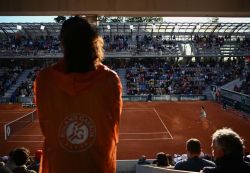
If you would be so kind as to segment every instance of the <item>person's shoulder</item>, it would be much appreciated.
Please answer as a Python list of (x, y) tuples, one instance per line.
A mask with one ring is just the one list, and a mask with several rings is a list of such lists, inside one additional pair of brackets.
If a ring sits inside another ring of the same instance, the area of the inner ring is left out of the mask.
[(250, 163), (248, 162), (244, 162), (244, 168), (250, 172)]
[[(202, 171), (202, 173), (217, 173), (218, 172), (218, 168), (216, 167), (204, 167)], [(219, 172), (220, 172), (220, 171), (219, 170)]]
[(177, 162), (175, 166), (174, 165), (174, 169), (182, 169), (185, 165), (186, 167), (187, 161), (188, 160), (182, 160), (178, 162)]
[(107, 66), (103, 64), (101, 64), (100, 63), (99, 68), (101, 68), (107, 73), (111, 75), (118, 75), (117, 72), (111, 69)]
[(50, 76), (51, 70), (52, 70), (54, 66), (55, 65), (51, 66), (41, 69), (37, 74), (36, 80), (41, 79), (45, 77), (48, 78), (46, 77)]
[(100, 64), (98, 68), (99, 68), (105, 72), (103, 73), (106, 73), (108, 77), (112, 79), (117, 82), (121, 80), (120, 79), (116, 71), (113, 70), (106, 66), (107, 65)]
[(3, 173), (12, 173), (12, 172), (8, 167), (4, 166), (0, 166), (0, 172)]
[(217, 165), (215, 163), (211, 161), (206, 159), (202, 159), (203, 162), (208, 166), (215, 167)]
[(28, 170), (28, 168), (26, 173), (37, 173), (37, 172), (33, 170)]
[(56, 72), (60, 73), (64, 71), (64, 63), (62, 60), (54, 64), (42, 69), (38, 72), (36, 76), (36, 80), (37, 82), (41, 81), (45, 81), (48, 82), (46, 81), (53, 78), (50, 77), (54, 76), (51, 74), (58, 73)]

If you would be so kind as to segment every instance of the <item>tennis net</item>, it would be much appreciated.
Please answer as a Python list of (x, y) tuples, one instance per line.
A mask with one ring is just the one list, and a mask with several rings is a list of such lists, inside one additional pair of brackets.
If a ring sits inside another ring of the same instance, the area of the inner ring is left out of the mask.
[(36, 110), (33, 111), (19, 118), (8, 123), (4, 125), (4, 134), (5, 140), (6, 140), (15, 133), (26, 126), (27, 125), (33, 122), (34, 122), (34, 121), (37, 117), (37, 115)]

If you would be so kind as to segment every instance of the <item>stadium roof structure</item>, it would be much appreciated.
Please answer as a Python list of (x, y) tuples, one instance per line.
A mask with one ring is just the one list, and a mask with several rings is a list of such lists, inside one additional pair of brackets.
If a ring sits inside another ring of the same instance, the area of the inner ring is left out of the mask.
[[(179, 35), (210, 34), (227, 35), (231, 35), (244, 36), (250, 34), (250, 23), (197, 23), (193, 22), (191, 23), (187, 22), (177, 23), (166, 23), (161, 23), (99, 23), (98, 29), (101, 34), (131, 34), (131, 32), (135, 34), (147, 34), (151, 33), (155, 34), (174, 35)], [(37, 36), (42, 34), (54, 36), (58, 35), (60, 31), (61, 24), (55, 23), (0, 23), (0, 33), (9, 34), (13, 34), (18, 32), (31, 37)], [(21, 26), (21, 29), (18, 29), (17, 26)], [(40, 26), (44, 26), (43, 30)]]
[[(169, 34), (173, 34), (177, 35), (182, 34), (189, 34), (187, 35), (198, 34), (211, 33), (218, 34), (218, 33), (222, 35), (225, 34), (236, 34), (245, 35), (246, 33), (250, 33), (250, 23), (190, 23), (187, 22), (183, 23), (101, 23), (98, 27), (100, 32), (102, 33), (106, 33), (110, 32), (115, 33), (130, 33), (131, 31), (137, 33), (148, 33), (152, 32), (154, 33)], [(111, 26), (109, 30), (107, 26)], [(131, 26), (133, 26), (133, 29), (131, 29)]]
[[(221, 56), (246, 56), (250, 55), (250, 48), (244, 49), (240, 49), (236, 42), (238, 38), (242, 39), (250, 39), (250, 23), (201, 23), (189, 22), (174, 23), (172, 22), (168, 23), (162, 22), (164, 23), (99, 23), (97, 27), (101, 35), (111, 35), (109, 36), (118, 35), (129, 35), (133, 37), (138, 35), (142, 36), (147, 35), (153, 36), (161, 35), (164, 39), (168, 40), (175, 41), (178, 45), (174, 51), (168, 51), (162, 54), (157, 54), (158, 57), (174, 57), (197, 56), (203, 57), (210, 56), (208, 57)], [(22, 35), (26, 36), (26, 38), (38, 38), (41, 36), (49, 36), (58, 37), (61, 28), (61, 24), (55, 23), (0, 23), (0, 38), (12, 36), (18, 33)], [(230, 39), (222, 46), (224, 47), (218, 47), (212, 50), (194, 47), (193, 41), (195, 35), (203, 36), (204, 35), (208, 36), (211, 35), (220, 36), (222, 37), (229, 36)], [(154, 55), (148, 55), (148, 53), (142, 54), (141, 55), (135, 54), (131, 55), (131, 53), (126, 52), (123, 54), (119, 55), (119, 52), (109, 54), (107, 51), (106, 56), (116, 56), (123, 57), (140, 56), (156, 56)], [(193, 49), (192, 53), (187, 53), (182, 50), (186, 47), (189, 47), (189, 49)]]
[(117, 16), (160, 16), (164, 17), (169, 16), (179, 16), (183, 17), (186, 16), (195, 17), (193, 16), (202, 17), (219, 17), (217, 16), (224, 17), (238, 17), (243, 16), (247, 17), (250, 16), (250, 1), (246, 0), (135, 0), (80, 0), (58, 0), (54, 1), (48, 0), (18, 0), (0, 0), (0, 15), (5, 16), (56, 16), (61, 15), (65, 16), (80, 15), (94, 15)]
[[(59, 33), (61, 28), (61, 24), (53, 23), (0, 23), (0, 32), (1, 34), (5, 34), (7, 36), (12, 34), (19, 33), (26, 36), (34, 38), (33, 37), (44, 35), (55, 36), (57, 36)], [(44, 28), (43, 29), (40, 27), (44, 26)], [(18, 26), (21, 26), (19, 29)]]

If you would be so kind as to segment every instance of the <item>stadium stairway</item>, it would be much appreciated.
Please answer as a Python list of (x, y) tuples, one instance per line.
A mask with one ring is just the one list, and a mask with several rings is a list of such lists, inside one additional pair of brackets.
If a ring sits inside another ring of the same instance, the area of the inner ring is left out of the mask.
[(209, 100), (214, 100), (215, 99), (212, 94), (211, 87), (210, 85), (206, 87), (204, 91), (203, 89), (203, 95), (206, 95), (206, 99)]
[(126, 70), (123, 68), (118, 68), (116, 71), (118, 75), (120, 78), (122, 85), (123, 90), (122, 93), (123, 91), (122, 95), (126, 95), (127, 88), (126, 75)]
[(21, 84), (22, 82), (26, 80), (28, 75), (32, 70), (33, 69), (26, 69), (28, 70), (24, 70), (19, 76), (16, 82), (17, 83), (13, 85), (6, 91), (4, 96), (2, 97), (9, 98), (10, 98), (15, 91)]
[(232, 81), (226, 84), (221, 87), (222, 88), (230, 90), (234, 91), (232, 90), (234, 90), (234, 86), (236, 85), (241, 86), (241, 85), (243, 81), (244, 80), (240, 80), (240, 78), (237, 79)]

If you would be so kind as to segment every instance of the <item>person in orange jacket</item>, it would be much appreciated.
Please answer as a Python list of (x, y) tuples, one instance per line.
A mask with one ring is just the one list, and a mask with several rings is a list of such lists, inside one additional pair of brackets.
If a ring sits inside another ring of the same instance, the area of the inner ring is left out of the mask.
[(83, 18), (76, 16), (70, 18), (63, 23), (60, 34), (61, 43), (64, 53), (63, 59), (56, 64), (41, 71), (37, 76), (34, 87), (35, 97), (41, 130), (45, 138), (44, 143), (43, 154), (41, 158), (40, 173), (66, 173), (70, 172), (75, 173), (92, 173), (96, 172), (105, 173), (116, 173), (116, 154), (119, 131), (119, 125), (122, 108), (122, 88), (120, 80), (117, 74), (106, 66), (101, 63), (103, 59), (103, 41), (95, 29)]

